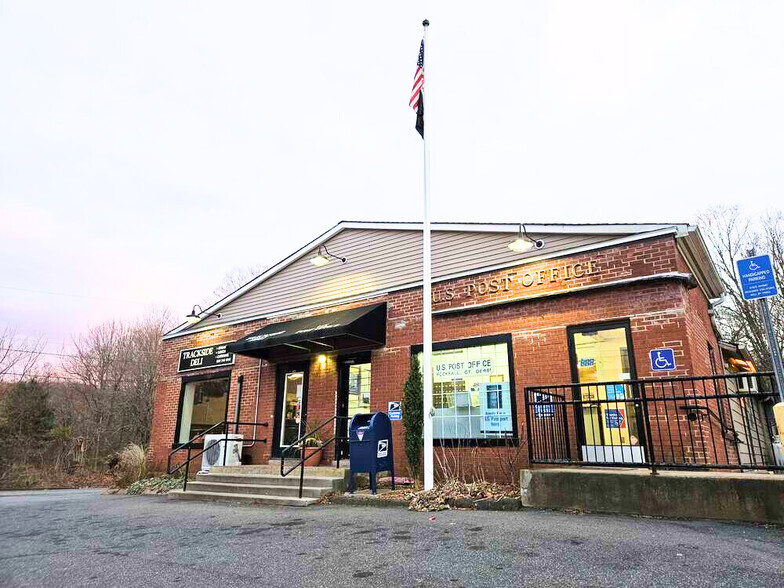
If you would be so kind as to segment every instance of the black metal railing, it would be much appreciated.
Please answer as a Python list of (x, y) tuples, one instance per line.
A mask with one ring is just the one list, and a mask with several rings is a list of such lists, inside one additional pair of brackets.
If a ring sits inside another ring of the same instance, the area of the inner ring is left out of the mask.
[[(337, 441), (335, 455), (335, 467), (340, 468), (341, 453), (340, 442), (349, 440), (346, 436), (339, 435), (340, 427), (340, 421), (343, 420), (349, 421), (350, 417), (346, 416), (335, 415), (300, 437), (284, 448), (280, 457), (280, 474), (284, 478), (298, 468), (300, 469), (299, 490), (299, 498), (302, 498), (304, 481), (304, 464), (307, 457), (304, 450), (306, 448), (304, 444), (305, 440), (318, 434), (318, 432), (331, 423), (336, 423), (335, 434), (330, 438), (319, 445), (310, 448), (317, 450), (313, 453), (320, 453), (323, 457), (323, 451), (331, 444)], [(299, 462), (285, 469), (285, 461), (287, 455), (295, 450), (299, 452)], [(307, 425), (303, 422), (303, 428), (307, 431)]]
[[(218, 431), (218, 434), (223, 434), (224, 438), (216, 440), (218, 444), (224, 443), (224, 447), (222, 465), (225, 466), (226, 462), (226, 457), (229, 438), (229, 428), (233, 425), (236, 432), (240, 426), (253, 426), (255, 432), (255, 426), (268, 427), (268, 422), (263, 422), (222, 421), (201, 432), (188, 441), (173, 448), (168, 455), (167, 462), (167, 473), (171, 475), (185, 467), (185, 474), (183, 484), (183, 491), (187, 490), (187, 486), (189, 475), (190, 462), (200, 457), (207, 451), (211, 450), (212, 446), (208, 447), (205, 445), (200, 447), (199, 439), (203, 438), (207, 435)], [(181, 451), (187, 451), (186, 460), (175, 467), (172, 466), (172, 458)], [(267, 438), (243, 438), (243, 443), (248, 442), (267, 442)], [(191, 452), (197, 449), (201, 449), (195, 455)]]
[(529, 461), (533, 464), (573, 464), (612, 467), (650, 467), (655, 474), (656, 468), (719, 469), (751, 470), (755, 469), (784, 470), (775, 460), (771, 406), (778, 400), (773, 373), (767, 372), (699, 377), (677, 377), (528, 387), (524, 390)]

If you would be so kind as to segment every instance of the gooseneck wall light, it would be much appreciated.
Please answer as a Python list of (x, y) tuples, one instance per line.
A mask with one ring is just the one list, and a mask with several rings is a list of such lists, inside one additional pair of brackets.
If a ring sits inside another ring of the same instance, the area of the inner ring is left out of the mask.
[(509, 249), (517, 253), (522, 253), (531, 249), (539, 249), (543, 248), (545, 244), (543, 240), (530, 237), (525, 229), (525, 226), (521, 223), (519, 226), (518, 236), (507, 245)]
[(314, 266), (319, 267), (323, 266), (329, 263), (331, 258), (333, 258), (341, 261), (341, 263), (346, 263), (346, 258), (335, 255), (329, 252), (325, 245), (323, 245), (318, 247), (317, 253), (309, 260)]
[[(200, 305), (197, 304), (193, 306), (192, 310), (186, 317), (186, 321), (190, 324), (194, 324), (205, 318), (209, 316), (215, 316), (219, 318), (221, 317), (221, 313), (208, 313), (203, 310)], [(198, 307), (198, 313), (196, 309), (197, 309)]]

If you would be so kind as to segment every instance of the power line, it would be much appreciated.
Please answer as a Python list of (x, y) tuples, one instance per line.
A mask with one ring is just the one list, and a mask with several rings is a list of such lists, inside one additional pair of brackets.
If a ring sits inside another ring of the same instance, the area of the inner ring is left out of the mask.
[(48, 291), (33, 289), (15, 287), (0, 285), (0, 288), (11, 290), (57, 296), (61, 296), (86, 299), (106, 301), (127, 303), (145, 305), (151, 303), (133, 300), (119, 299), (92, 296), (86, 295)]
[[(0, 348), (0, 351), (9, 351), (23, 353), (45, 355), (69, 358), (79, 358), (83, 356), (71, 354), (64, 354), (52, 352), (47, 352), (35, 350), (30, 350), (11, 348)], [(148, 355), (157, 355), (157, 352), (152, 351), (135, 349), (133, 353), (140, 353)], [(130, 361), (127, 358), (120, 361)]]
[[(48, 374), (43, 376), (42, 375), (42, 379), (51, 378), (66, 381), (78, 383), (82, 381), (74, 377), (70, 376), (64, 376), (53, 374)], [(30, 377), (32, 375), (27, 373), (11, 372), (6, 372), (0, 375), (0, 377), (5, 376)]]
[(22, 353), (33, 354), (47, 355), (51, 356), (64, 357), (75, 358), (79, 356), (73, 355), (56, 353), (52, 352), (47, 352), (35, 350), (30, 350), (10, 348), (0, 348), (0, 351), (9, 351)]

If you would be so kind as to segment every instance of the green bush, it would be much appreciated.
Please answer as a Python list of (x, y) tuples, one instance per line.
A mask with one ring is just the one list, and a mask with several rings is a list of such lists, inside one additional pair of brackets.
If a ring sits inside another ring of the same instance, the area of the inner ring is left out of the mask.
[(409, 465), (411, 477), (417, 479), (418, 477), (420, 461), (423, 448), (423, 379), (418, 358), (415, 354), (411, 359), (409, 375), (404, 385), (402, 408), (402, 418), (405, 429), (405, 450)]

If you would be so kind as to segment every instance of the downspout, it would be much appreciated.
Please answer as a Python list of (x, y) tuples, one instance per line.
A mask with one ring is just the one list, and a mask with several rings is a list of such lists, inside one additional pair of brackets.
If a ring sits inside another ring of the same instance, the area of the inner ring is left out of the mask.
[(257, 380), (257, 386), (255, 402), (254, 414), (253, 437), (253, 441), (249, 444), (244, 444), (243, 447), (253, 447), (256, 442), (257, 423), (258, 417), (258, 411), (260, 391), (260, 382), (262, 361), (263, 360), (259, 359), (258, 371)]
[(726, 289), (719, 298), (713, 299), (708, 299), (708, 313), (710, 317), (711, 324), (717, 337), (717, 339), (721, 340), (721, 333), (718, 325), (715, 318), (715, 311), (714, 309), (724, 303), (727, 298), (728, 294)]
[(240, 375), (238, 378), (238, 388), (236, 400), (235, 404), (234, 425), (234, 432), (235, 434), (239, 433), (239, 425), (241, 404), (243, 387), (244, 379), (244, 375)]

